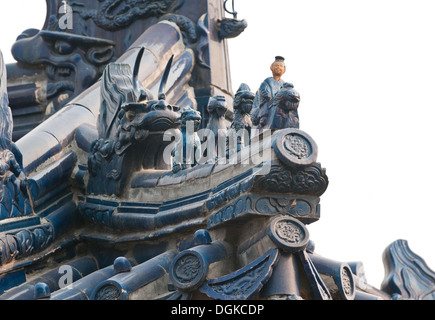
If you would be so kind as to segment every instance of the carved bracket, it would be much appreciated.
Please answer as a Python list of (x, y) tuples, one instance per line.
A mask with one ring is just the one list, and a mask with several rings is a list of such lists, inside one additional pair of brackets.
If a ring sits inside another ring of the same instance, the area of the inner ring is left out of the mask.
[(263, 286), (269, 279), (275, 265), (278, 260), (278, 249), (271, 249), (262, 256), (252, 262), (248, 265), (228, 275), (219, 278), (207, 280), (198, 290), (213, 299), (228, 300), (247, 300), (251, 298), (259, 292)]
[(320, 218), (318, 207), (319, 199), (317, 198), (312, 199), (308, 198), (291, 197), (284, 195), (272, 195), (250, 194), (245, 194), (227, 205), (212, 213), (207, 220), (208, 228), (212, 228), (237, 218), (248, 217), (254, 215), (266, 216), (279, 215), (283, 215), (281, 214), (292, 216), (306, 223), (310, 223), (316, 221)]
[(303, 195), (321, 196), (327, 189), (329, 182), (325, 169), (321, 168), (320, 164), (316, 163), (315, 164), (299, 171), (297, 168), (292, 167), (276, 166), (275, 164), (267, 175), (261, 176), (256, 180), (253, 190), (260, 192), (287, 193)]
[(18, 230), (14, 232), (10, 232), (0, 235), (0, 263), (3, 265), (12, 261), (29, 255), (41, 251), (46, 248), (52, 243), (54, 233), (53, 228), (50, 224), (46, 224), (30, 228)]

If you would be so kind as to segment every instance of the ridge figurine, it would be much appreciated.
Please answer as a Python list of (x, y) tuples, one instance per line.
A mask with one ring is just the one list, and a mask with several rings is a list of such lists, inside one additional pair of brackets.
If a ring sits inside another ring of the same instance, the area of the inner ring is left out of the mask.
[(270, 67), (271, 73), (272, 71), (272, 76), (265, 79), (261, 84), (255, 95), (254, 106), (252, 114), (252, 121), (254, 125), (259, 126), (264, 126), (267, 116), (268, 110), (264, 107), (270, 104), (271, 101), (275, 95), (281, 88), (285, 82), (282, 77), (286, 71), (286, 67), (284, 62), (285, 58), (281, 56), (276, 56), (273, 62)]
[(232, 142), (236, 145), (236, 152), (240, 151), (242, 147), (248, 144), (250, 140), (249, 138), (251, 134), (252, 123), (250, 115), (254, 101), (255, 95), (251, 91), (248, 85), (243, 82), (239, 87), (235, 95), (233, 103), (234, 117), (229, 129), (228, 133), (227, 148), (230, 156), (234, 148), (231, 148), (229, 140), (233, 139), (235, 134), (237, 141)]

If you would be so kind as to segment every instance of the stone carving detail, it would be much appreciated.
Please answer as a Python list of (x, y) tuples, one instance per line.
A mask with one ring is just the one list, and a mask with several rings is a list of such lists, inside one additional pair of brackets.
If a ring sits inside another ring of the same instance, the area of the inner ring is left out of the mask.
[(15, 232), (5, 233), (0, 236), (0, 261), (2, 265), (12, 261), (42, 250), (48, 247), (51, 243), (53, 239), (53, 228), (50, 224), (24, 229), (22, 229)]
[(206, 129), (210, 130), (207, 140), (214, 137), (214, 150), (210, 150), (212, 145), (213, 144), (208, 144), (210, 147), (207, 147), (207, 160), (214, 160), (219, 153), (223, 154), (222, 153), (225, 147), (224, 145), (219, 146), (219, 143), (225, 143), (226, 138), (227, 134), (227, 122), (225, 119), (225, 114), (227, 113), (228, 109), (226, 102), (225, 96), (217, 95), (210, 97), (207, 106), (207, 110), (209, 114), (209, 118), (208, 123)]
[(299, 171), (293, 176), (292, 183), (295, 193), (300, 194), (311, 194), (319, 196), (324, 193), (328, 185), (328, 179), (323, 169), (320, 168), (320, 166), (315, 165), (300, 171)]
[(16, 159), (15, 155), (9, 150), (0, 150), (0, 202), (1, 200), (0, 209), (0, 220), (15, 217), (24, 216), (32, 214), (32, 209), (27, 190), (27, 179)]
[(266, 260), (264, 260), (254, 268), (250, 270), (243, 275), (229, 281), (226, 281), (219, 284), (214, 284), (210, 286), (214, 291), (223, 295), (233, 296), (237, 296), (246, 295), (251, 288), (254, 284), (257, 279), (264, 271), (267, 267)]
[(227, 149), (228, 156), (241, 150), (241, 148), (249, 144), (250, 136), (251, 134), (252, 122), (250, 118), (250, 114), (252, 109), (254, 99), (254, 95), (250, 90), (249, 86), (243, 83), (239, 87), (234, 97), (233, 105), (234, 115), (228, 134)]
[(174, 173), (197, 165), (198, 155), (201, 155), (201, 142), (197, 133), (198, 132), (202, 117), (200, 113), (190, 107), (186, 107), (181, 111), (181, 115), (178, 120), (181, 127), (180, 130), (180, 139), (176, 142), (172, 151), (173, 161), (173, 166), (172, 170)]
[(309, 239), (309, 235), (308, 231), (304, 225), (299, 221), (293, 218), (285, 216), (287, 217), (279, 217), (274, 219), (269, 226), (268, 232), (271, 239), (278, 247), (288, 252), (295, 252), (303, 250), (307, 246)]
[[(92, 192), (103, 192), (119, 194), (122, 190), (119, 181), (121, 177), (123, 156), (125, 151), (135, 137), (135, 134), (128, 136), (122, 125), (125, 122), (132, 122), (135, 117), (129, 115), (136, 112), (130, 112), (124, 108), (129, 103), (135, 103), (138, 99), (135, 92), (133, 83), (134, 79), (129, 65), (115, 64), (109, 64), (103, 75), (101, 94), (101, 109), (97, 124), (99, 139), (94, 141), (92, 144), (88, 160), (88, 166), (91, 178), (87, 189)], [(101, 179), (108, 180), (103, 184)], [(130, 132), (133, 132), (131, 125)]]
[(272, 77), (266, 78), (261, 84), (256, 93), (254, 104), (254, 109), (252, 113), (252, 121), (258, 130), (264, 130), (269, 129), (273, 130), (289, 128), (299, 128), (299, 118), (297, 110), (299, 105), (300, 97), (299, 93), (295, 90), (293, 84), (283, 81), (282, 76), (286, 70), (284, 62), (285, 58), (277, 55), (270, 68), (272, 72)]
[(232, 38), (236, 37), (246, 29), (247, 25), (247, 21), (243, 19), (244, 20), (237, 20), (237, 13), (234, 8), (234, 0), (232, 6), (232, 11), (228, 10), (226, 5), (228, 0), (225, 0), (223, 5), (226, 12), (233, 15), (232, 19), (228, 18), (224, 18), (217, 21), (219, 37), (224, 38)]
[[(23, 135), (29, 131), (29, 123), (35, 126), (63, 107), (74, 98), (97, 81), (101, 76), (107, 64), (114, 61), (122, 55), (145, 29), (158, 18), (176, 23), (183, 35), (183, 39), (188, 46), (198, 41), (196, 25), (187, 17), (171, 13), (184, 4), (184, 0), (104, 0), (76, 1), (46, 0), (48, 13), (46, 22), (43, 30), (31, 29), (25, 30), (18, 38), (12, 49), (13, 56), (28, 73), (35, 71), (38, 81), (29, 80), (27, 74), (10, 87), (15, 97), (23, 91), (21, 82), (30, 82), (26, 86), (26, 99), (14, 98), (12, 105), (13, 109), (20, 108), (20, 114), (14, 115), (18, 120), (18, 128), (14, 133), (14, 140), (18, 140)], [(71, 24), (66, 27), (62, 21), (67, 12)], [(22, 115), (22, 108), (29, 108), (32, 116), (26, 114)], [(36, 106), (41, 109), (35, 117)], [(136, 20), (141, 20), (138, 24), (134, 24)]]
[(351, 279), (352, 275), (349, 270), (350, 269), (344, 268), (342, 270), (341, 278), (343, 291), (346, 296), (350, 297), (353, 295), (354, 287), (353, 285), (352, 287), (352, 283)]
[(187, 250), (178, 254), (172, 262), (169, 273), (170, 273), (170, 277), (176, 287), (183, 291), (190, 291), (199, 287), (204, 281), (207, 275), (208, 271), (208, 264), (204, 260), (200, 254), (194, 251)]
[(300, 96), (298, 92), (293, 88), (291, 84), (285, 84), (276, 94), (273, 99), (271, 103), (269, 112), (268, 117), (268, 123), (266, 128), (274, 130), (274, 129), (295, 128), (299, 128), (299, 121), (298, 108), (300, 100)]
[(261, 110), (253, 114), (253, 123), (257, 125), (256, 128), (261, 130), (268, 129), (275, 130), (289, 128), (299, 128), (299, 116), (297, 110), (299, 106), (300, 97), (298, 92), (291, 87), (291, 84), (285, 84), (274, 96), (271, 101), (267, 103), (261, 108), (266, 110)]
[(234, 97), (233, 106), (234, 114), (234, 118), (230, 128), (234, 128), (237, 131), (244, 129), (248, 130), (252, 127), (252, 123), (250, 117), (250, 112), (251, 112), (255, 95), (250, 89), (248, 85), (243, 82), (239, 87)]
[(298, 129), (286, 129), (280, 131), (275, 137), (273, 144), (274, 151), (282, 162), (288, 166), (301, 167), (306, 167), (314, 164), (317, 158), (317, 146), (314, 140), (306, 133)]
[(90, 86), (101, 76), (105, 66), (114, 59), (115, 49), (115, 43), (109, 40), (62, 32), (43, 30), (32, 36), (24, 35), (12, 46), (12, 53), (15, 59), (24, 65), (44, 66), (47, 77), (47, 81), (46, 90), (39, 90), (35, 92), (38, 96), (38, 101), (47, 101), (46, 118), (58, 110), (74, 97)]
[(113, 227), (112, 226), (111, 220), (113, 212), (116, 208), (103, 207), (105, 206), (86, 203), (80, 203), (78, 207), (80, 213), (84, 218), (92, 223), (97, 225), (101, 225), (109, 227)]
[(252, 187), (254, 183), (254, 178), (251, 177), (233, 185), (213, 195), (207, 200), (206, 205), (208, 210), (214, 209), (220, 206), (224, 203), (234, 199), (240, 195), (245, 193), (249, 191)]
[(180, 29), (183, 35), (184, 45), (188, 46), (197, 42), (198, 40), (198, 35), (196, 31), (196, 27), (194, 23), (188, 18), (184, 16), (180, 15), (172, 14), (165, 14), (160, 20), (160, 21), (164, 21), (164, 20), (172, 22), (176, 24)]
[(110, 284), (108, 284), (99, 289), (95, 296), (95, 300), (119, 300), (121, 296), (120, 290), (117, 286)]
[(197, 43), (195, 47), (196, 56), (199, 66), (206, 69), (210, 69), (210, 64), (208, 52), (209, 48), (209, 43), (208, 38), (209, 40), (210, 32), (208, 22), (208, 14), (204, 14), (198, 19), (197, 24), (198, 34), (199, 38)]
[(275, 230), (280, 240), (282, 240), (285, 242), (293, 244), (299, 243), (304, 237), (304, 233), (302, 229), (298, 226), (287, 221), (281, 221), (275, 224), (275, 226), (276, 230)]
[(22, 168), (22, 156), (20, 151), (12, 141), (12, 136), (13, 122), (11, 109), (8, 104), (7, 83), (6, 68), (1, 51), (0, 53), (0, 220), (12, 217), (17, 217), (32, 214), (32, 209), (27, 190), (27, 178)]
[(272, 273), (273, 268), (278, 259), (278, 250), (272, 249), (248, 265), (228, 275), (215, 279), (207, 280), (199, 289), (199, 291), (214, 299), (231, 300), (236, 300), (249, 299), (259, 292), (263, 286), (269, 279)]
[(301, 159), (308, 158), (312, 152), (311, 147), (307, 140), (300, 136), (291, 135), (287, 135), (283, 141), (283, 145), (286, 151), (287, 151), (292, 155), (299, 159)]
[(241, 20), (224, 18), (218, 21), (218, 25), (219, 35), (222, 38), (232, 38), (236, 37), (242, 33), (246, 28), (247, 26), (247, 22), (245, 19)]
[(281, 192), (279, 193), (291, 192), (293, 189), (292, 180), (293, 174), (291, 170), (287, 168), (280, 166), (273, 166), (268, 174), (258, 179), (256, 183), (256, 187), (261, 190), (272, 192)]
[(190, 254), (186, 254), (176, 261), (173, 269), (174, 271), (173, 273), (175, 277), (179, 282), (184, 284), (192, 282), (199, 274), (201, 270), (201, 263), (197, 256)]
[(208, 219), (208, 227), (210, 228), (243, 216), (252, 214), (253, 215), (290, 215), (296, 217), (301, 220), (309, 222), (315, 221), (319, 218), (316, 212), (317, 201), (305, 199), (291, 198), (285, 196), (269, 195), (271, 196), (252, 194), (241, 196), (229, 204), (221, 208), (210, 215)]
[(273, 166), (268, 174), (259, 178), (256, 182), (254, 190), (260, 190), (277, 193), (291, 193), (305, 195), (313, 195), (320, 196), (326, 191), (329, 181), (324, 169), (323, 170), (318, 163), (302, 170), (280, 166)]
[[(101, 90), (101, 106), (97, 124), (98, 138), (91, 144), (91, 151), (88, 158), (88, 166), (90, 174), (90, 179), (88, 185), (88, 192), (93, 193), (115, 194), (119, 195), (124, 191), (125, 182), (133, 171), (140, 169), (145, 155), (141, 153), (139, 145), (143, 144), (151, 131), (158, 131), (173, 128), (176, 119), (179, 115), (177, 108), (169, 105), (163, 100), (154, 100), (151, 94), (137, 79), (137, 74), (144, 47), (138, 53), (133, 73), (128, 64), (112, 63), (108, 65), (103, 74)], [(152, 154), (147, 156), (157, 157), (162, 156), (159, 152), (157, 155)], [(167, 68), (168, 72), (172, 61), (170, 58)], [(167, 78), (163, 78), (162, 83), (163, 89)], [(159, 95), (164, 99), (164, 94), (160, 91)], [(166, 77), (169, 73), (165, 72)]]
[(125, 28), (132, 24), (136, 19), (150, 17), (158, 17), (173, 10), (184, 2), (184, 0), (130, 0), (126, 1), (122, 0), (100, 0), (101, 4), (98, 10), (87, 10), (83, 4), (73, 2), (71, 5), (74, 9), (74, 12), (79, 12), (82, 19), (92, 19), (97, 26), (105, 30), (114, 31)]
[(260, 213), (269, 214), (273, 212), (278, 213), (288, 213), (298, 217), (302, 217), (310, 214), (313, 210), (312, 205), (308, 202), (302, 199), (294, 199), (286, 197), (275, 197), (271, 196), (267, 197), (264, 196), (255, 201), (255, 210)]

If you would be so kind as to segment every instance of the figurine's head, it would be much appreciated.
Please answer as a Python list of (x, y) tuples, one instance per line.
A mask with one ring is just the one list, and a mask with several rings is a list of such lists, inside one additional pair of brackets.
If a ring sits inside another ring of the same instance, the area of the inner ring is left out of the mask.
[(300, 94), (294, 89), (292, 84), (286, 84), (275, 94), (273, 105), (274, 105), (280, 108), (285, 112), (289, 112), (298, 108), (300, 100)]
[(209, 100), (207, 107), (207, 111), (211, 114), (216, 113), (218, 117), (223, 117), (227, 111), (228, 109), (226, 103), (226, 101), (225, 96), (217, 95), (210, 97)]
[(195, 132), (199, 130), (199, 128), (202, 118), (200, 112), (197, 111), (190, 107), (186, 107), (182, 109), (181, 114), (181, 115), (176, 123), (180, 124), (182, 129), (186, 129), (188, 123), (190, 120), (193, 124), (193, 128)]
[(276, 77), (281, 78), (281, 77), (286, 71), (286, 67), (284, 61), (285, 59), (281, 56), (276, 56), (275, 59), (275, 61), (271, 64), (270, 68), (274, 77)]
[(248, 114), (251, 112), (255, 96), (250, 90), (249, 86), (243, 83), (242, 83), (236, 93), (234, 99), (233, 103), (234, 107), (234, 111), (238, 111), (243, 114)]

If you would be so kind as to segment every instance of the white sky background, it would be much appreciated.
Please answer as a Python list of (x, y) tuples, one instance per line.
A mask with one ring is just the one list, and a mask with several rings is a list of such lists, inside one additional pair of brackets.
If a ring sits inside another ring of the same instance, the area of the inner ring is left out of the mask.
[(233, 87), (235, 91), (241, 82), (246, 82), (255, 92), (263, 79), (270, 76), (269, 66), (276, 54), (286, 57), (287, 72), (282, 78), (294, 85), (301, 95), (299, 108), (300, 128), (313, 137), (319, 148), (318, 160), (326, 170), (330, 183), (328, 188), (321, 198), (321, 217), (319, 221), (308, 226), (311, 239), (316, 243), (316, 253), (342, 262), (363, 261), (368, 282), (379, 288), (384, 276), (382, 253), (389, 244), (398, 239), (406, 239), (414, 252), (424, 258), (429, 267), (435, 266), (435, 208), (433, 202), (435, 190), (435, 140), (435, 5), (434, 1), (370, 0), (294, 0), (270, 0), (266, 1), (236, 0), (235, 7), (239, 18), (248, 20), (248, 27), (238, 38), (229, 40)]
[[(248, 20), (248, 27), (238, 38), (228, 40), (234, 93), (243, 81), (255, 92), (263, 79), (271, 75), (269, 67), (276, 54), (286, 57), (287, 71), (283, 78), (294, 85), (301, 95), (301, 102), (299, 106), (300, 128), (313, 137), (319, 148), (318, 160), (326, 170), (331, 184), (321, 198), (321, 220), (308, 226), (311, 239), (316, 243), (316, 253), (341, 262), (359, 261), (363, 262), (369, 283), (379, 288), (384, 276), (382, 253), (389, 244), (398, 239), (407, 239), (411, 249), (425, 260), (429, 267), (435, 266), (435, 208), (433, 202), (435, 190), (435, 124), (435, 3), (431, 0), (404, 1), (400, 0), (266, 0), (234, 0), (238, 18)], [(7, 64), (14, 61), (10, 54), (10, 48), (18, 35), (27, 28), (41, 28), (45, 19), (45, 0), (40, 0), (3, 1), (0, 13), (0, 46)]]

